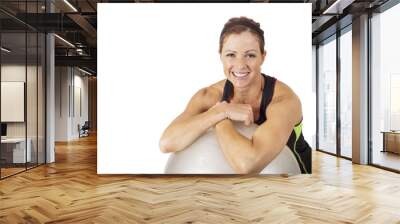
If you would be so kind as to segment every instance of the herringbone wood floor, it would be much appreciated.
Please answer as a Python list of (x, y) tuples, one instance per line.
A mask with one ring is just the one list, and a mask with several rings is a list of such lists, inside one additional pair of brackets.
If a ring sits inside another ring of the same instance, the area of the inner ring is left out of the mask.
[(0, 181), (0, 223), (173, 223), (374, 223), (400, 223), (400, 175), (368, 166), (352, 165), (351, 162), (318, 152), (313, 153), (313, 174), (288, 177), (278, 176), (136, 176), (121, 175), (117, 176), (97, 176), (96, 171), (96, 136), (65, 144), (56, 144), (56, 163), (36, 168), (4, 180)]

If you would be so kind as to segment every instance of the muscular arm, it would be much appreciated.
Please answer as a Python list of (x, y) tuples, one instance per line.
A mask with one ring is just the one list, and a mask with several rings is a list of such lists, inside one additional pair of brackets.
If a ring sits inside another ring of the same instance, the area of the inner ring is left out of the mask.
[(259, 172), (279, 154), (286, 144), (293, 128), (301, 118), (301, 103), (297, 96), (295, 94), (284, 97), (278, 98), (272, 101), (268, 107), (266, 114), (267, 114), (268, 121), (264, 122), (255, 132), (253, 136), (250, 140), (237, 132), (230, 120), (226, 119), (220, 122), (216, 126), (216, 131), (219, 144), (222, 149), (225, 156), (233, 169), (238, 173), (255, 173)]
[(194, 95), (188, 104), (184, 112), (177, 117), (166, 129), (162, 135), (159, 144), (160, 150), (165, 153), (170, 152), (174, 152), (182, 150), (194, 142), (199, 137), (211, 127), (212, 127), (218, 122), (225, 118), (224, 112), (213, 106), (217, 101), (218, 103), (219, 96), (208, 87), (200, 90)]

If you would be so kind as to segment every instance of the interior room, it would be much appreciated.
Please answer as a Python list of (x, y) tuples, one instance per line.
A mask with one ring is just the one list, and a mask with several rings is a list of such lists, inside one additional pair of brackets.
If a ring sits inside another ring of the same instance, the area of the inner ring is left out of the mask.
[[(193, 4), (212, 4), (222, 1), (197, 1), (193, 3), (178, 3), (174, 1), (130, 0), (119, 1), (107, 0), (1, 0), (0, 5), (0, 112), (1, 133), (0, 156), (0, 223), (115, 223), (304, 223), (400, 223), (400, 175), (400, 64), (400, 33), (397, 28), (400, 21), (400, 2), (396, 0), (261, 0), (237, 1), (241, 4), (307, 4), (311, 9), (311, 30), (312, 74), (309, 82), (310, 88), (299, 94), (311, 93), (303, 110), (314, 116), (307, 123), (316, 125), (303, 130), (312, 150), (312, 172), (305, 174), (261, 174), (253, 173), (220, 175), (216, 174), (135, 174), (130, 173), (106, 174), (98, 172), (99, 151), (98, 147), (102, 130), (106, 129), (104, 120), (98, 119), (98, 109), (108, 105), (98, 105), (107, 93), (96, 85), (107, 75), (99, 69), (97, 50), (101, 53), (99, 23), (99, 6), (123, 4), (140, 5), (166, 4), (178, 7)], [(112, 130), (116, 133), (127, 133), (134, 129), (127, 121), (123, 130)], [(112, 152), (119, 143), (115, 142), (105, 150)], [(133, 29), (129, 27), (115, 25), (115, 29)], [(135, 136), (125, 142), (135, 142)], [(290, 38), (296, 39), (295, 30)], [(118, 54), (114, 60), (122, 60)], [(134, 67), (136, 62), (128, 65)]]

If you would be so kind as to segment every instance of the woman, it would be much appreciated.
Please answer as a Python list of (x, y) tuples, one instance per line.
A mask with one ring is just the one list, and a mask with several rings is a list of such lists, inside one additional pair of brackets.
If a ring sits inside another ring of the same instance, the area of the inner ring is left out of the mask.
[[(251, 19), (244, 17), (232, 18), (225, 24), (220, 36), (219, 53), (226, 79), (199, 90), (191, 99), (186, 108), (165, 130), (160, 140), (160, 150), (165, 153), (183, 150), (194, 142), (210, 128), (215, 127), (218, 142), (230, 166), (238, 173), (258, 173), (276, 157), (286, 145), (291, 149), (297, 160), (302, 173), (311, 173), (311, 149), (303, 137), (301, 130), (302, 112), (301, 103), (297, 95), (284, 83), (261, 73), (261, 66), (265, 60), (266, 52), (264, 48), (264, 33), (259, 24)], [(245, 122), (246, 126), (256, 122), (259, 126), (250, 140), (240, 134), (233, 126), (233, 121)]]

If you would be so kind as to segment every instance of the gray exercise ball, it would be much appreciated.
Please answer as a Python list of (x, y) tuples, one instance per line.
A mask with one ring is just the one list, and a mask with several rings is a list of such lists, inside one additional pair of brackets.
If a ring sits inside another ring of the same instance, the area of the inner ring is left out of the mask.
[[(183, 150), (175, 153), (171, 153), (167, 162), (165, 169), (165, 174), (236, 174), (230, 166), (228, 162), (225, 158), (222, 151), (219, 146), (214, 128), (210, 128), (205, 134), (200, 137), (192, 144)], [(295, 158), (291, 150), (286, 145), (278, 156), (265, 167), (259, 174), (288, 174), (292, 175), (302, 173)], [(250, 139), (258, 126), (254, 124), (246, 127), (243, 123), (234, 122), (235, 128), (243, 135)]]

